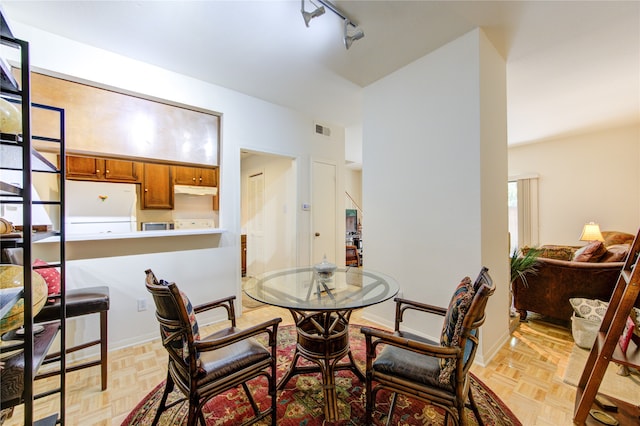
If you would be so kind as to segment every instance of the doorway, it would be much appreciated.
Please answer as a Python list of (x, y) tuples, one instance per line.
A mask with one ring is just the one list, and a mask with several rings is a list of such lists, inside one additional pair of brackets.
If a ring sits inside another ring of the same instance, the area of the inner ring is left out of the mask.
[(243, 150), (241, 156), (241, 233), (246, 236), (246, 276), (250, 277), (267, 271), (287, 268), (295, 266), (296, 258), (296, 184), (295, 159), (284, 156), (261, 152)]

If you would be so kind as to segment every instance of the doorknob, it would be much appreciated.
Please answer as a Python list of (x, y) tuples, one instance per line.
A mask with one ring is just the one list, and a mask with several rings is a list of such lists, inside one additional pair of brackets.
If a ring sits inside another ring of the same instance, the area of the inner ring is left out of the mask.
[(319, 237), (320, 235), (319, 231), (318, 233), (317, 231), (315, 234), (316, 237)]

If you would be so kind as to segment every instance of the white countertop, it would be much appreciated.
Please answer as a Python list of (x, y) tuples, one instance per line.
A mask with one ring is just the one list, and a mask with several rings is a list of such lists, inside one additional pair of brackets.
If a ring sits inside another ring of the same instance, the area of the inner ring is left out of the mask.
[[(207, 229), (186, 229), (170, 230), (148, 231), (140, 231), (121, 233), (107, 233), (85, 234), (67, 234), (65, 238), (66, 242), (81, 241), (104, 240), (143, 238), (172, 237), (201, 235), (220, 234), (227, 231), (221, 228), (209, 228)], [(38, 243), (59, 242), (59, 236), (52, 236), (33, 242)]]

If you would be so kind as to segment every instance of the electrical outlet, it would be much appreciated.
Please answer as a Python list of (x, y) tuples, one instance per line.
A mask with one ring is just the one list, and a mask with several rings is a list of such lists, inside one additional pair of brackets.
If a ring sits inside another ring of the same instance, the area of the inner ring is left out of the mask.
[(143, 298), (137, 300), (137, 308), (138, 312), (145, 311), (147, 310), (147, 300)]

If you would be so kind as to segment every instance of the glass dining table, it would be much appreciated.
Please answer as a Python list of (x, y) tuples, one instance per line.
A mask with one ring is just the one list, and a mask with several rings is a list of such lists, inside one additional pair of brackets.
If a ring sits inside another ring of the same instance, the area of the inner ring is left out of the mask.
[[(338, 404), (335, 385), (335, 371), (349, 369), (359, 378), (364, 381), (364, 375), (356, 366), (349, 344), (349, 320), (353, 310), (383, 302), (395, 296), (399, 289), (398, 283), (392, 278), (384, 274), (355, 267), (339, 267), (329, 273), (320, 271), (310, 266), (268, 272), (248, 279), (244, 286), (244, 291), (250, 298), (263, 303), (288, 309), (293, 317), (297, 330), (297, 343), (292, 362), (287, 372), (277, 385), (278, 389), (282, 389), (293, 376), (302, 373), (321, 372), (323, 385), (325, 420), (336, 421), (338, 416)], [(313, 364), (299, 366), (298, 361), (301, 356)], [(340, 362), (346, 357), (348, 362)]]

